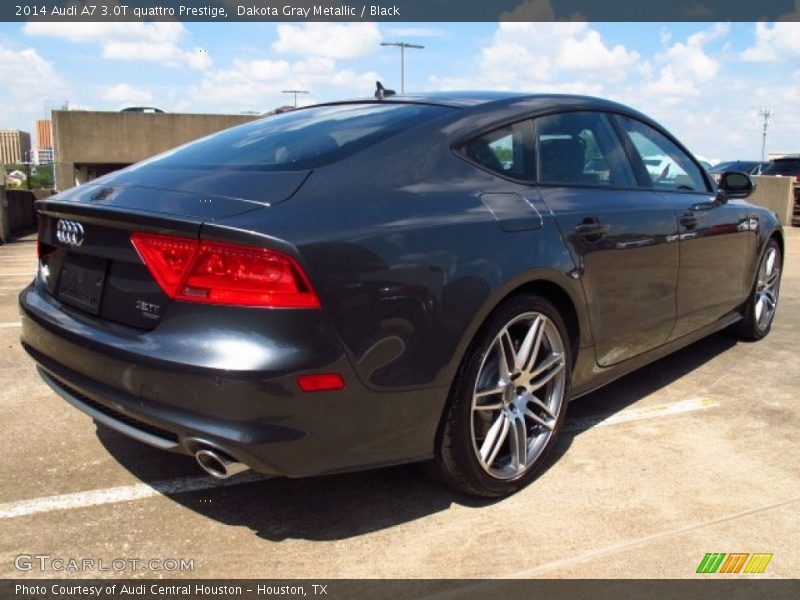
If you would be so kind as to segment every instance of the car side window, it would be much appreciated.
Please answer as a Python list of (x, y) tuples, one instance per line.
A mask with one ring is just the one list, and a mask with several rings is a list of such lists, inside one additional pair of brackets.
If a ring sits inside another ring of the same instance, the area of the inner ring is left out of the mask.
[(513, 124), (483, 135), (467, 143), (463, 150), (464, 154), (473, 161), (494, 172), (516, 178), (525, 178), (523, 124)]
[(618, 136), (604, 114), (596, 112), (569, 112), (535, 118), (537, 177), (538, 183), (560, 185), (585, 185), (609, 187), (636, 187), (637, 183)]
[(700, 167), (682, 150), (670, 139), (655, 129), (634, 119), (619, 116), (618, 120), (621, 126), (628, 136), (633, 146), (643, 163), (654, 189), (670, 191), (695, 191), (704, 192), (708, 191), (707, 184)]

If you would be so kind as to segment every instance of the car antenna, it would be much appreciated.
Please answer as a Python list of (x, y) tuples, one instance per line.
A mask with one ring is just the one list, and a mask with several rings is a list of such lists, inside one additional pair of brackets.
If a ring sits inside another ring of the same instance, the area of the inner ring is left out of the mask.
[(376, 89), (375, 96), (378, 100), (382, 100), (386, 97), (396, 95), (396, 91), (388, 89), (386, 89), (380, 81), (376, 81)]

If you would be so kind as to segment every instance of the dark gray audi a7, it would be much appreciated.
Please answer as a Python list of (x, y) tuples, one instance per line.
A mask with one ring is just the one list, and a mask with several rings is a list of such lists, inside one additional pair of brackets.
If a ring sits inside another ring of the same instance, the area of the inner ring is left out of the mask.
[(193, 455), (207, 472), (223, 478), (248, 469), (291, 478), (429, 459), (445, 480), (468, 493), (494, 497), (515, 491), (531, 480), (549, 453), (563, 424), (567, 402), (723, 327), (753, 341), (769, 333), (778, 298), (783, 251), (782, 230), (774, 213), (745, 201), (754, 184), (745, 173), (724, 173), (719, 189), (696, 160), (675, 138), (646, 116), (614, 102), (578, 96), (453, 93), (322, 104), (255, 121), (202, 139), (40, 202), (39, 268), (34, 282), (21, 293), (22, 343), (53, 390), (98, 422), (152, 446)]

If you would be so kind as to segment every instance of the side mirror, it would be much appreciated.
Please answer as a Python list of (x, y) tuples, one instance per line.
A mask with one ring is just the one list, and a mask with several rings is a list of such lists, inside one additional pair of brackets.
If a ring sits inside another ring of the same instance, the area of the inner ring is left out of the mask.
[(735, 198), (748, 198), (757, 186), (750, 176), (742, 172), (731, 171), (725, 172), (721, 175), (719, 183), (719, 189), (728, 199)]

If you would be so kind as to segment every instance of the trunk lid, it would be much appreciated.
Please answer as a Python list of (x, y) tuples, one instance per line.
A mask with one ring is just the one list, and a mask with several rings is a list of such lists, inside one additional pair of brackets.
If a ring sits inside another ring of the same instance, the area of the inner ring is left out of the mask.
[[(287, 199), (301, 186), (309, 172), (283, 172), (247, 173), (241, 177), (213, 175), (189, 178), (184, 170), (181, 177), (175, 169), (143, 184), (133, 184), (130, 169), (37, 202), (40, 215), (40, 262), (39, 279), (47, 293), (58, 300), (64, 309), (103, 320), (145, 330), (155, 329), (172, 301), (158, 285), (132, 245), (130, 236), (133, 231), (173, 234), (193, 238), (199, 237), (203, 224), (260, 209)], [(148, 168), (148, 175), (157, 170)], [(141, 182), (143, 173), (135, 178)]]

